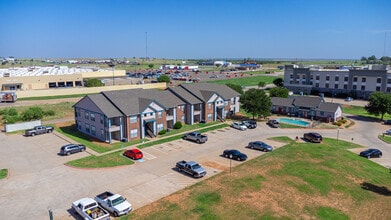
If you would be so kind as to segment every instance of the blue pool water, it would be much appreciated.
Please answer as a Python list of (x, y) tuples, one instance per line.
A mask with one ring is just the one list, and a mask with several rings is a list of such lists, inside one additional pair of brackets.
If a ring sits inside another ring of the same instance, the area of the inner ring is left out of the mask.
[(304, 127), (306, 127), (311, 123), (298, 119), (284, 118), (280, 118), (277, 120), (281, 123), (284, 123), (289, 124), (296, 125)]

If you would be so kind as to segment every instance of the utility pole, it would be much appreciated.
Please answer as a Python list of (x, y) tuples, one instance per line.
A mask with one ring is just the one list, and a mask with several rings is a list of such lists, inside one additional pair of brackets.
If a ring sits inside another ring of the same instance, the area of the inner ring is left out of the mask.
[(145, 54), (145, 60), (147, 60), (148, 54), (147, 49), (148, 45), (147, 38), (147, 32), (145, 32), (145, 43), (146, 41), (145, 48), (145, 52), (146, 56)]

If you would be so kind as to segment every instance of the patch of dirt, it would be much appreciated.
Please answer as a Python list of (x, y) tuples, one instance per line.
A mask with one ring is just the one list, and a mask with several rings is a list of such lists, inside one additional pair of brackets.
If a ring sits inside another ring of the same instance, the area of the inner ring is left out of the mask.
[(214, 168), (220, 170), (229, 170), (229, 167), (219, 163), (217, 163), (213, 161), (206, 161), (201, 163), (203, 164), (203, 165)]

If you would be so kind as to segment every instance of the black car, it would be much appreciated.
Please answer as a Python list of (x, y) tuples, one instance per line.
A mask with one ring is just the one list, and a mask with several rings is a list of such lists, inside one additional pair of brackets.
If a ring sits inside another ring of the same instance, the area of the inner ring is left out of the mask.
[(369, 158), (376, 157), (380, 157), (378, 158), (382, 157), (382, 152), (380, 150), (376, 149), (370, 149), (360, 152), (360, 154), (359, 155), (363, 157)]
[(247, 128), (252, 129), (256, 128), (257, 126), (257, 122), (254, 120), (243, 120), (242, 122)]
[(313, 132), (309, 132), (311, 133), (305, 133), (303, 137), (307, 140), (314, 143), (321, 143), (322, 141), (322, 136), (320, 134)]
[(79, 152), (85, 151), (86, 149), (85, 145), (81, 144), (69, 144), (62, 146), (60, 150), (60, 155), (68, 155)]
[(276, 120), (268, 120), (267, 125), (269, 125), (271, 127), (276, 128), (280, 127), (280, 123)]
[(238, 160), (239, 161), (243, 161), (247, 159), (247, 155), (240, 152), (241, 151), (235, 150), (224, 150), (223, 155), (224, 157)]
[(248, 148), (255, 149), (267, 152), (269, 152), (273, 150), (273, 147), (261, 141), (256, 141), (252, 142), (250, 142), (249, 141)]
[(386, 125), (391, 125), (391, 120), (385, 120), (384, 123)]

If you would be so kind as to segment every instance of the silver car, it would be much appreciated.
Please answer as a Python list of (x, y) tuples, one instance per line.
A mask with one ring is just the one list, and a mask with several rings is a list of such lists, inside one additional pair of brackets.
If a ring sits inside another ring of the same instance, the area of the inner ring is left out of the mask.
[(251, 142), (248, 144), (248, 148), (255, 149), (267, 152), (269, 152), (273, 150), (273, 147), (261, 141), (253, 141), (255, 142)]
[(243, 123), (239, 122), (233, 122), (231, 125), (231, 127), (239, 130), (243, 130), (241, 131), (247, 130), (246, 124), (245, 126)]

